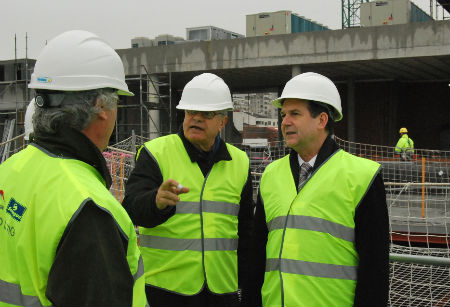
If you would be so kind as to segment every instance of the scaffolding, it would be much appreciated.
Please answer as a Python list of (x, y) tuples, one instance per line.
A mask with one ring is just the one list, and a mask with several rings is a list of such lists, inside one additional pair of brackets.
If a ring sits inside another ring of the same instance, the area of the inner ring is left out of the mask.
[(430, 0), (429, 8), (430, 10), (430, 16), (436, 20), (446, 20), (450, 19), (450, 1), (446, 0)]
[(163, 74), (150, 73), (144, 64), (139, 66), (139, 75), (126, 78), (126, 81), (129, 86), (131, 91), (135, 92), (135, 97), (128, 100), (127, 103), (120, 103), (118, 107), (118, 112), (115, 137), (116, 142), (120, 142), (121, 140), (125, 139), (134, 132), (139, 135), (152, 139), (156, 137), (169, 134), (173, 132), (173, 119), (172, 93), (171, 89), (172, 85), (172, 77), (170, 72)]
[[(3, 143), (20, 134), (24, 128), (24, 114), (29, 101), (29, 93), (28, 82), (30, 78), (31, 70), (29, 67), (28, 52), (28, 36), (26, 32), (25, 39), (25, 58), (19, 60), (17, 56), (17, 38), (15, 34), (14, 39), (14, 50), (13, 79), (2, 81), (0, 83), (0, 98), (5, 96), (10, 89), (14, 88), (15, 109), (0, 111), (0, 132), (5, 138), (5, 135), (9, 135), (9, 139), (2, 139)], [(23, 143), (16, 143), (23, 140), (17, 139), (11, 146), (13, 151), (23, 146)], [(11, 122), (15, 123), (11, 127)], [(5, 152), (2, 154), (6, 154), (6, 150)]]

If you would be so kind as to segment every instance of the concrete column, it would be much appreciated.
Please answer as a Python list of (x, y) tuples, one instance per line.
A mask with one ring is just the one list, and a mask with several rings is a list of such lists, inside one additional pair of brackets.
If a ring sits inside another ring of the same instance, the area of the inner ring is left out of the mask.
[[(160, 131), (160, 114), (161, 110), (157, 109), (149, 109), (149, 139), (153, 139), (161, 136)], [(161, 103), (159, 98), (157, 94), (159, 91), (158, 82), (158, 78), (155, 76), (151, 76), (152, 82), (148, 80), (148, 100), (151, 106), (153, 107), (157, 106)]]
[(388, 108), (386, 114), (390, 114), (387, 118), (388, 121), (387, 126), (388, 127), (383, 129), (384, 133), (382, 136), (382, 140), (381, 144), (388, 144), (388, 146), (395, 146), (398, 139), (397, 119), (397, 112), (399, 101), (399, 91), (402, 87), (399, 83), (395, 81), (391, 81), (389, 85), (390, 87), (390, 95), (388, 104)]
[(348, 90), (347, 101), (347, 108), (346, 112), (347, 124), (347, 140), (351, 142), (355, 142), (355, 88), (354, 81), (350, 79), (347, 83)]
[(301, 74), (301, 66), (299, 65), (293, 65), (292, 68), (292, 77), (296, 76), (300, 74)]

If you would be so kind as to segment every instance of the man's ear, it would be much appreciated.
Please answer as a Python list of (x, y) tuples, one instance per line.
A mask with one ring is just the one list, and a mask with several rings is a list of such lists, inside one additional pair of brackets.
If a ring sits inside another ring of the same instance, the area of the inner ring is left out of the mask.
[(222, 130), (226, 125), (228, 121), (228, 116), (224, 116), (222, 119), (222, 124), (220, 130)]
[(95, 105), (99, 110), (98, 117), (103, 120), (106, 120), (108, 117), (101, 100), (98, 98), (95, 103)]
[(323, 112), (319, 114), (319, 127), (321, 128), (325, 128), (328, 122), (329, 118), (327, 113)]

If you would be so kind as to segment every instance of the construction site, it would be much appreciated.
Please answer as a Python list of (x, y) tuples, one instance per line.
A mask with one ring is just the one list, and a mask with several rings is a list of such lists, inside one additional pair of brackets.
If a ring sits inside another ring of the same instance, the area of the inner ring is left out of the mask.
[[(450, 0), (430, 0), (430, 12), (425, 12), (408, 0), (364, 1), (346, 1), (342, 0), (342, 30), (333, 30), (290, 11), (256, 13), (246, 16), (247, 29), (246, 36), (218, 28), (209, 27), (188, 29), (186, 41), (167, 36), (155, 43), (146, 38), (133, 38), (130, 48), (116, 50), (123, 62), (128, 87), (135, 97), (121, 97), (114, 131), (104, 156), (113, 179), (111, 192), (119, 202), (123, 201), (126, 181), (134, 167), (136, 151), (147, 141), (179, 131), (185, 113), (176, 109), (184, 86), (194, 76), (204, 72), (216, 73), (230, 86), (235, 109), (227, 115), (231, 118), (220, 136), (226, 141), (245, 151), (249, 157), (255, 202), (262, 173), (269, 163), (286, 155), (290, 151), (284, 144), (280, 126), (281, 118), (277, 109), (269, 102), (280, 96), (284, 84), (292, 77), (304, 72), (316, 72), (327, 76), (337, 85), (342, 101), (344, 118), (335, 128), (335, 141), (347, 152), (381, 163), (390, 223), (390, 273), (389, 306), (450, 306)], [(35, 94), (28, 86), (36, 59), (20, 58), (0, 62), (0, 164), (28, 145), (23, 136), (26, 107)], [(395, 150), (399, 127), (407, 127), (416, 145), (412, 158), (405, 162)]]

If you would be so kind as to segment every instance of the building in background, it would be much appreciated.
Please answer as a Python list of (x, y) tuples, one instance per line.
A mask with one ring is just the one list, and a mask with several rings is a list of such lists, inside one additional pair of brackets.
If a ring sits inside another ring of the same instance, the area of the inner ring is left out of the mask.
[(277, 93), (271, 92), (260, 92), (257, 93), (233, 94), (234, 109), (233, 116), (233, 123), (236, 128), (242, 135), (244, 145), (255, 146), (265, 146), (262, 144), (273, 143), (278, 139), (278, 109), (271, 104), (271, 101), (277, 98)]
[(149, 47), (154, 46), (154, 40), (151, 39), (147, 37), (136, 37), (131, 40), (131, 47), (134, 48)]
[(178, 43), (183, 42), (186, 40), (184, 38), (175, 36), (168, 34), (163, 34), (156, 36), (155, 39), (154, 38), (155, 46), (159, 46), (172, 45)]
[(184, 38), (175, 36), (168, 34), (162, 34), (157, 36), (153, 39), (151, 39), (147, 37), (137, 37), (132, 39), (131, 42), (131, 47), (134, 48), (146, 47), (171, 45), (185, 41)]
[(326, 26), (306, 18), (290, 11), (284, 11), (270, 12), (265, 12), (247, 15), (246, 16), (246, 36), (249, 37), (269, 35), (284, 34), (303, 32), (310, 32), (314, 31), (329, 30)]
[(9, 130), (13, 128), (16, 132), (15, 135), (19, 134), (23, 132), (23, 123), (25, 110), (30, 100), (32, 91), (28, 89), (27, 84), (30, 79), (31, 73), (33, 71), (36, 60), (32, 59), (19, 59), (13, 60), (0, 61), (0, 143), (5, 142)]
[(273, 92), (260, 92), (257, 93), (233, 94), (233, 98), (235, 109), (235, 111), (238, 111), (250, 114), (251, 115), (269, 118), (277, 118), (278, 114), (278, 109), (271, 104), (271, 101), (277, 98), (277, 94)]
[(194, 27), (186, 28), (186, 40), (191, 41), (217, 40), (230, 39), (240, 38), (244, 37), (244, 35), (234, 32), (216, 27), (212, 26), (202, 26), (200, 27)]
[(362, 3), (360, 9), (360, 20), (361, 26), (367, 27), (372, 26), (403, 24), (430, 21), (434, 19), (426, 13), (415, 4), (409, 0), (386, 0), (384, 1), (374, 1)]

